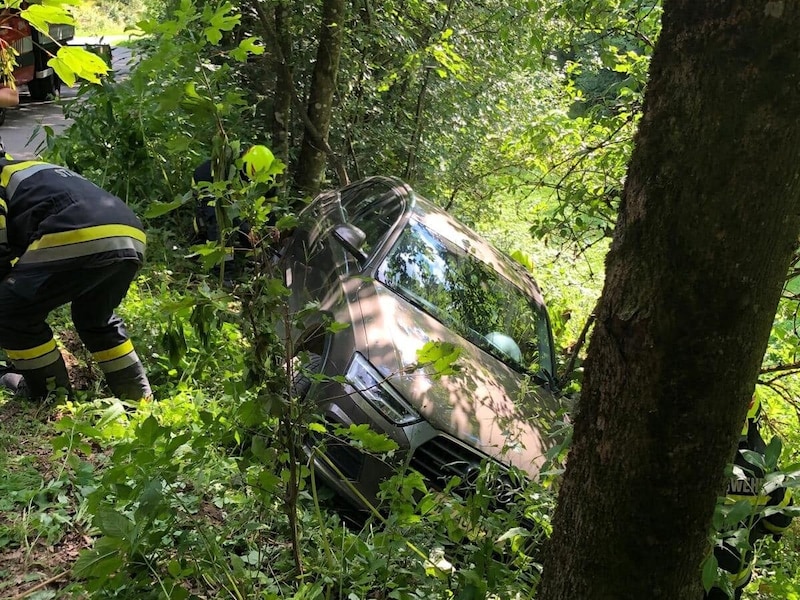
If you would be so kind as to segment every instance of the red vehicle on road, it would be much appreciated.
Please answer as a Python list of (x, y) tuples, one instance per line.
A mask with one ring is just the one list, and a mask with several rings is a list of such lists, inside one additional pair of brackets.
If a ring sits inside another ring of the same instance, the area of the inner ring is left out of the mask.
[(14, 11), (4, 11), (0, 16), (0, 38), (17, 52), (16, 60), (17, 65), (13, 72), (17, 86), (27, 86), (32, 100), (37, 101), (46, 100), (57, 96), (60, 88), (60, 80), (52, 68), (48, 66), (48, 60), (56, 54), (60, 45), (64, 45), (73, 39), (75, 30), (73, 25), (61, 24), (50, 25), (49, 36), (37, 30), (33, 26)]

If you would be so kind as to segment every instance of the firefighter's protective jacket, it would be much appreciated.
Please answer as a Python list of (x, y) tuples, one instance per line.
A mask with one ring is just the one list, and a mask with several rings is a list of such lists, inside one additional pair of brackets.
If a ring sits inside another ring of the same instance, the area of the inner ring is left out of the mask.
[(16, 270), (45, 267), (49, 270), (62, 270), (82, 266), (102, 266), (123, 260), (142, 262), (145, 248), (145, 235), (140, 221), (123, 201), (67, 168), (43, 162), (12, 160), (7, 156), (0, 159), (0, 279), (6, 276), (13, 265)]
[(765, 482), (766, 474), (760, 465), (744, 451), (749, 451), (763, 457), (766, 453), (767, 446), (760, 433), (759, 420), (761, 409), (760, 401), (754, 397), (749, 408), (748, 417), (741, 434), (738, 450), (733, 464), (740, 469), (729, 480), (726, 492), (727, 503), (746, 501), (752, 505), (756, 518), (749, 520), (756, 536), (771, 535), (780, 535), (788, 528), (792, 520), (791, 516), (779, 510), (792, 504), (791, 490), (784, 486)]
[[(774, 482), (767, 482), (767, 475), (761, 465), (764, 460), (757, 460), (755, 456), (765, 457), (767, 448), (759, 429), (759, 419), (761, 408), (759, 400), (754, 396), (741, 434), (737, 453), (734, 459), (734, 473), (728, 482), (725, 500), (726, 504), (745, 502), (752, 507), (752, 511), (738, 526), (738, 532), (745, 532), (745, 536), (739, 536), (736, 531), (728, 532), (713, 549), (720, 568), (727, 572), (727, 577), (736, 599), (741, 597), (743, 589), (750, 581), (755, 560), (755, 542), (766, 536), (779, 537), (791, 524), (792, 516), (783, 510), (792, 504), (791, 490)], [(715, 587), (706, 594), (708, 599), (729, 598), (726, 593)]]

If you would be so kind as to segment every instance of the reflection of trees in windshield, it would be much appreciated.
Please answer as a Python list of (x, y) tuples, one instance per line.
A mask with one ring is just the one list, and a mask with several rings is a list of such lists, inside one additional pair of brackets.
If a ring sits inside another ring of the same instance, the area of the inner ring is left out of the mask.
[(540, 339), (540, 309), (515, 286), (487, 265), (437, 235), (419, 223), (411, 221), (379, 270), (379, 279), (422, 307), (434, 317), (450, 326), (466, 338), (508, 362), (538, 370), (539, 351), (544, 350), (543, 356), (549, 356), (548, 348), (540, 348), (539, 344), (548, 344), (550, 339)]

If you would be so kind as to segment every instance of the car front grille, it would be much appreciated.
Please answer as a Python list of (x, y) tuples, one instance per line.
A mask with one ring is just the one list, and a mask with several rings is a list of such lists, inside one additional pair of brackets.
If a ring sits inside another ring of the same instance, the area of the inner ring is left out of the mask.
[[(419, 472), (429, 483), (433, 489), (442, 490), (454, 476), (462, 480), (454, 489), (457, 493), (468, 494), (474, 491), (474, 487), (481, 470), (481, 463), (488, 459), (476, 450), (451, 437), (440, 434), (418, 447), (411, 458), (410, 467)], [(518, 476), (513, 476), (498, 463), (494, 463), (501, 468), (486, 483), (494, 497), (494, 502), (501, 504), (511, 501), (526, 485)]]
[(415, 449), (409, 465), (421, 474), (437, 489), (442, 489), (453, 477), (458, 476), (465, 485), (473, 485), (479, 473), (481, 463), (484, 457), (468, 446), (448, 436), (438, 435)]

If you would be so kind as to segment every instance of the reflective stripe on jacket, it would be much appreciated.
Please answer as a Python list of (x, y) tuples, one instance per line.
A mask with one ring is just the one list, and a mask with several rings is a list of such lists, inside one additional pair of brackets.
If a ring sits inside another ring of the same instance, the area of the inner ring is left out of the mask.
[(7, 271), (11, 262), (18, 258), (15, 268), (23, 269), (43, 264), (53, 269), (65, 268), (79, 260), (83, 266), (100, 266), (121, 260), (143, 261), (146, 238), (140, 221), (123, 201), (70, 170), (56, 165), (37, 161), (17, 161), (0, 157), (0, 271)]

